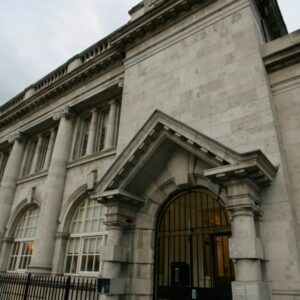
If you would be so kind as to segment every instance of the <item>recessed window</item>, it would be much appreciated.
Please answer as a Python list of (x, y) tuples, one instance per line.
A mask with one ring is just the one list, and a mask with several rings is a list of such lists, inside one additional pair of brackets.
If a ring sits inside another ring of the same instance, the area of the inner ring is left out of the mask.
[(101, 273), (102, 269), (102, 250), (106, 240), (106, 229), (103, 223), (106, 207), (95, 201), (87, 199), (76, 211), (73, 217), (70, 228), (70, 237), (68, 242), (65, 263), (65, 273), (70, 274), (74, 274)]
[[(50, 161), (49, 157), (51, 158), (52, 153), (49, 153), (53, 150), (53, 146), (49, 150), (49, 146), (51, 135), (49, 130), (43, 133), (32, 137), (27, 140), (25, 154), (22, 167), (21, 176), (25, 176), (47, 169), (50, 165), (45, 166), (46, 160), (48, 164)], [(52, 132), (55, 134), (55, 131)]]
[(80, 158), (86, 156), (106, 150), (108, 150), (115, 147), (117, 138), (119, 119), (120, 110), (120, 106), (117, 101), (113, 100), (105, 105), (99, 108), (95, 108), (91, 111), (80, 114), (77, 119), (76, 126), (73, 143), (73, 150), (72, 159), (75, 160)]
[(33, 171), (37, 172), (43, 170), (44, 168), (45, 161), (48, 149), (50, 138), (50, 133), (47, 133), (42, 136), (42, 140), (41, 145), (40, 154), (38, 158), (37, 166), (36, 170)]
[(37, 221), (39, 216), (39, 208), (34, 207), (26, 211), (26, 212), (22, 217), (15, 231), (14, 237), (14, 241), (12, 247), (11, 254), (9, 259), (8, 270), (11, 271), (22, 271), (27, 269), (27, 267), (30, 263), (32, 254), (34, 247), (34, 242), (37, 225)]
[(34, 157), (36, 150), (38, 141), (37, 137), (34, 137), (27, 141), (26, 152), (26, 153), (22, 170), (22, 176), (30, 175), (33, 162)]
[(108, 120), (109, 114), (109, 110), (105, 110), (100, 114), (100, 118), (99, 123), (100, 123), (98, 135), (98, 142), (96, 147), (96, 151), (100, 151), (104, 149), (106, 136), (107, 132)]
[(77, 130), (76, 141), (74, 150), (73, 155), (73, 159), (76, 159), (82, 157), (86, 154), (88, 141), (90, 128), (91, 119), (91, 115), (89, 114), (87, 115), (79, 116), (79, 117), (77, 121)]

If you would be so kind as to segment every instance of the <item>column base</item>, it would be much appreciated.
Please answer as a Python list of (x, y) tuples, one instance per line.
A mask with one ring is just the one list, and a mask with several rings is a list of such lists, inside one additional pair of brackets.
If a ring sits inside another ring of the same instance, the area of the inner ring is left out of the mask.
[(236, 282), (232, 282), (232, 290), (233, 300), (270, 300), (270, 292), (268, 284), (265, 282), (240, 282), (234, 281)]

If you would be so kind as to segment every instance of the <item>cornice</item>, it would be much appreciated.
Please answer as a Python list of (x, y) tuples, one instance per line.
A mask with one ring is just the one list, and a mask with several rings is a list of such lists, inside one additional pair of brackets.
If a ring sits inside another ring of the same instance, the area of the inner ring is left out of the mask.
[[(0, 107), (0, 130), (36, 109), (52, 101), (58, 96), (68, 91), (77, 85), (103, 72), (107, 71), (117, 64), (122, 64), (125, 51), (174, 23), (179, 21), (191, 14), (216, 0), (162, 0), (158, 2), (159, 3), (140, 17), (128, 23), (87, 49), (83, 52), (73, 57), (64, 64), (32, 85)], [(263, 2), (259, 0), (255, 0), (262, 11), (265, 6), (269, 7), (270, 15), (266, 18), (273, 20), (274, 36), (279, 36), (285, 33), (286, 29), (279, 10), (276, 0), (268, 0)]]
[(269, 55), (264, 57), (265, 66), (268, 72), (271, 73), (285, 68), (298, 63), (300, 62), (300, 41), (297, 43), (289, 46), (285, 48), (275, 52)]
[(255, 4), (256, 4), (261, 15), (265, 22), (271, 36), (271, 40), (278, 38), (279, 38), (287, 34), (288, 34), (287, 28), (278, 5), (277, 0), (255, 0)]
[(75, 86), (80, 84), (94, 77), (95, 76), (107, 71), (111, 68), (121, 64), (122, 62), (122, 54), (118, 53), (115, 49), (110, 49), (110, 51), (85, 64), (80, 66), (71, 72), (66, 74), (52, 83), (37, 92), (27, 99), (20, 96), (16, 99), (12, 98), (13, 103), (9, 102), (0, 108), (1, 115), (0, 116), (0, 130), (24, 116), (42, 106), (56, 99), (56, 97), (63, 94), (71, 89)]

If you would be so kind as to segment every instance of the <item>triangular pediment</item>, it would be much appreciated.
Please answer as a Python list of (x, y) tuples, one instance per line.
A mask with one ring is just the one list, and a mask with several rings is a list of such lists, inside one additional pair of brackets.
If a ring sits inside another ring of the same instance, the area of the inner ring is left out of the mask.
[(116, 194), (122, 194), (126, 197), (137, 198), (142, 192), (156, 177), (163, 169), (174, 152), (181, 150), (195, 157), (202, 162), (203, 168), (203, 174), (215, 182), (220, 178), (225, 176), (238, 177), (249, 176), (257, 185), (269, 185), (276, 173), (276, 169), (260, 150), (250, 152), (241, 154), (227, 147), (177, 120), (159, 111), (155, 111), (145, 123), (128, 145), (120, 154), (106, 173), (97, 185), (92, 196), (94, 198), (111, 197)]

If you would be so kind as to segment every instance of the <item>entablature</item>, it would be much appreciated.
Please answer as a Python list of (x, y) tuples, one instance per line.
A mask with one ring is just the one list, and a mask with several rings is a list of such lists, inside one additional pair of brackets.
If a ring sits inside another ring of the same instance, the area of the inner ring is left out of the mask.
[[(79, 54), (75, 56), (58, 68), (34, 84), (25, 89), (24, 91), (0, 107), (0, 129), (4, 128), (21, 117), (49, 103), (66, 92), (82, 83), (92, 79), (100, 74), (107, 72), (117, 65), (122, 65), (126, 50), (132, 47), (174, 23), (179, 21), (210, 4), (218, 0), (145, 0), (145, 2), (138, 4), (133, 11), (133, 12), (144, 7), (145, 11), (133, 20)], [(279, 37), (286, 33), (286, 28), (279, 9), (276, 0), (269, 0), (265, 1), (255, 0), (259, 10), (269, 22), (273, 37)]]
[(263, 45), (262, 52), (265, 65), (268, 72), (272, 73), (298, 63), (300, 62), (300, 30), (299, 30), (292, 33), (281, 38), (268, 43)]

